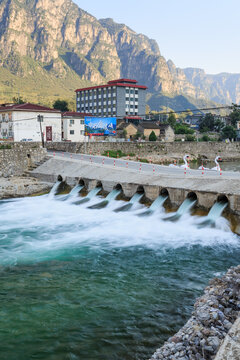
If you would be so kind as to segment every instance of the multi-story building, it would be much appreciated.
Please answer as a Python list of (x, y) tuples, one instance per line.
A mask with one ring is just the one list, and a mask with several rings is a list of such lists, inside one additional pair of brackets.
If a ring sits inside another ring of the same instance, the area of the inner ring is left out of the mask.
[(136, 80), (128, 79), (120, 79), (116, 80), (110, 81), (105, 85), (91, 87), (79, 89), (76, 90), (76, 96), (77, 112), (87, 112), (97, 117), (113, 117), (129, 119), (130, 118), (139, 118), (144, 117), (146, 102), (145, 98), (147, 86), (138, 85)]
[(34, 141), (38, 142), (43, 141), (61, 141), (61, 113), (59, 110), (53, 109), (38, 105), (27, 103), (23, 104), (6, 104), (0, 106), (0, 139), (9, 140), (17, 142), (22, 141)]
[(76, 142), (82, 142), (86, 140), (85, 135), (85, 117), (87, 116), (88, 117), (93, 115), (87, 113), (71, 112), (65, 112), (63, 113), (62, 114), (62, 136), (63, 140), (67, 141)]

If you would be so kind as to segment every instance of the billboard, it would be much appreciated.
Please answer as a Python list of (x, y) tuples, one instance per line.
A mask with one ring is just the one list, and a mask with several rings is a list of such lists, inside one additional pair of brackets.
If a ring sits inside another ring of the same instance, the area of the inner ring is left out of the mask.
[(115, 136), (116, 134), (116, 117), (103, 118), (97, 117), (85, 117), (85, 129), (86, 135), (93, 136)]

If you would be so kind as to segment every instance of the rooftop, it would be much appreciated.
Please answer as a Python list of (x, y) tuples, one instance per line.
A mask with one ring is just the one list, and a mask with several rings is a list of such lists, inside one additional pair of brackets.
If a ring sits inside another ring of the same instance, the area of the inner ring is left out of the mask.
[(72, 117), (81, 118), (86, 116), (89, 117), (93, 116), (93, 115), (89, 113), (73, 112), (67, 111), (69, 112), (66, 112), (62, 113), (62, 117)]
[(154, 122), (148, 121), (144, 121), (146, 122), (142, 122), (138, 125), (141, 127), (145, 129), (160, 129), (160, 127)]
[(137, 80), (131, 79), (126, 79), (122, 78), (124, 79), (113, 80), (104, 85), (92, 86), (93, 87), (82, 88), (75, 90), (75, 92), (97, 89), (111, 87), (115, 86), (120, 87), (128, 87), (137, 88), (145, 90), (147, 89), (147, 87), (142, 85), (137, 85)]
[(46, 112), (61, 113), (61, 111), (43, 106), (30, 103), (25, 103), (23, 104), (4, 104), (0, 105), (0, 111), (25, 111), (42, 112)]

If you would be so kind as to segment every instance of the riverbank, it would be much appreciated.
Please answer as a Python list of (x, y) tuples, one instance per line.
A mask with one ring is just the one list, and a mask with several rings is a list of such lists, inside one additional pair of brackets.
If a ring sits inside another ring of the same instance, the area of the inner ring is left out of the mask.
[(52, 184), (40, 181), (35, 178), (29, 177), (18, 176), (15, 176), (6, 178), (1, 177), (0, 180), (0, 199), (2, 199), (22, 197), (41, 194), (42, 193), (48, 192), (52, 186)]
[[(240, 265), (234, 268), (230, 268), (226, 274), (221, 278), (216, 278), (210, 281), (209, 286), (206, 288), (203, 296), (197, 299), (192, 316), (181, 330), (169, 339), (161, 348), (157, 350), (150, 360), (210, 360), (215, 359), (216, 355), (218, 360), (235, 360), (240, 359), (235, 351), (239, 345), (232, 345), (231, 358), (226, 347), (230, 343), (226, 337), (229, 331), (233, 332), (233, 336), (239, 334), (240, 296)], [(217, 355), (218, 349), (222, 353)], [(219, 349), (222, 343), (223, 348)], [(224, 338), (226, 343), (224, 348)], [(228, 355), (225, 358), (226, 351)]]

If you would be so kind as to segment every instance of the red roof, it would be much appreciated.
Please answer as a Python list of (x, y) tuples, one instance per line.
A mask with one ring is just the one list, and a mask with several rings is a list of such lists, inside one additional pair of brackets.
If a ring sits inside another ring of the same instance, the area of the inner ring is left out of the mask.
[(142, 117), (138, 116), (127, 116), (125, 117), (124, 118), (124, 119), (133, 120), (142, 120)]
[[(112, 86), (124, 87), (128, 87), (137, 88), (145, 90), (148, 88), (146, 86), (138, 85), (134, 84), (136, 83), (131, 84), (122, 82), (109, 82), (108, 84), (104, 85), (95, 86), (86, 88), (83, 88), (75, 90), (75, 92), (89, 90), (97, 89), (101, 88), (114, 87)], [(128, 80), (126, 79), (121, 79), (124, 80)], [(135, 83), (135, 80), (131, 80), (134, 81)]]
[(70, 116), (73, 117), (83, 117), (87, 116), (89, 117), (93, 116), (93, 115), (89, 113), (73, 112), (65, 112), (61, 114), (63, 115), (61, 116), (66, 117)]
[(0, 107), (0, 111), (25, 111), (44, 112), (48, 112), (59, 113), (62, 111), (46, 107), (39, 105), (29, 103), (25, 103), (23, 104), (11, 104), (1, 105)]
[(113, 80), (108, 82), (108, 84), (121, 83), (125, 82), (134, 83), (136, 84), (137, 82), (137, 80), (130, 79), (126, 79), (122, 78), (124, 79)]

